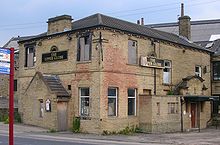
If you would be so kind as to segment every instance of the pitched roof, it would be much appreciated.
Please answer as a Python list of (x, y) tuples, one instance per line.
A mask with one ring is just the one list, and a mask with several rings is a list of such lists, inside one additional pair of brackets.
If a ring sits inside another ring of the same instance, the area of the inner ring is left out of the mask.
[(57, 95), (57, 97), (70, 97), (70, 95), (67, 91), (63, 86), (58, 76), (54, 75), (47, 75), (43, 74), (40, 72), (36, 72), (35, 76), (32, 79), (28, 87), (27, 86), (27, 90), (30, 86), (30, 85), (34, 79), (37, 74), (39, 77), (45, 84), (51, 93), (53, 93)]
[[(191, 23), (191, 40), (194, 42), (209, 41), (213, 36), (216, 37), (215, 35), (219, 35), (220, 33), (220, 19), (216, 19), (212, 20), (207, 20), (193, 21), (189, 22)], [(151, 24), (145, 26), (151, 28), (152, 28), (163, 31), (176, 34), (179, 34), (178, 22), (173, 22), (175, 23), (167, 23)]]
[[(220, 19), (216, 19), (212, 20), (203, 20), (195, 21), (191, 21), (191, 25), (198, 25), (207, 24), (211, 24), (220, 23)], [(160, 27), (165, 27), (178, 26), (178, 22), (173, 22), (169, 23), (165, 23), (153, 24), (144, 25), (151, 28)]]
[(49, 88), (51, 92), (56, 94), (58, 96), (65, 97), (69, 97), (70, 95), (66, 90), (61, 83), (59, 78), (57, 76), (53, 75), (43, 75), (43, 79), (45, 83)]
[[(72, 30), (69, 31), (74, 31), (82, 29), (86, 29), (96, 27), (102, 26), (127, 32), (152, 38), (160, 40), (168, 41), (173, 43), (178, 44), (189, 47), (201, 50), (211, 52), (208, 50), (206, 50), (200, 46), (197, 45), (180, 36), (174, 34), (161, 31), (153, 29), (140, 25), (126, 21), (108, 16), (101, 14), (98, 13), (73, 22), (72, 26)], [(44, 34), (39, 37), (46, 37), (47, 36), (44, 32)], [(40, 38), (37, 36), (33, 38), (30, 39), (36, 39)], [(31, 40), (29, 39), (25, 40), (22, 41), (24, 41)], [(57, 34), (53, 34), (51, 35), (55, 35)], [(65, 33), (67, 32), (62, 32)]]

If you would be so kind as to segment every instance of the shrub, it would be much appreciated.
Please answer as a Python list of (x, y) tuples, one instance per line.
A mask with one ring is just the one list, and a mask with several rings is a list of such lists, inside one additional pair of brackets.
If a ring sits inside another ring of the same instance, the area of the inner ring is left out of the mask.
[(120, 134), (127, 135), (135, 133), (140, 133), (141, 131), (141, 129), (136, 126), (137, 127), (133, 126), (128, 127), (130, 126), (128, 126), (123, 129), (117, 132), (114, 131), (110, 132), (112, 131), (103, 130), (102, 135), (109, 135)]
[(9, 122), (9, 117), (8, 117), (4, 120), (4, 124), (8, 124)]
[(15, 112), (14, 115), (14, 121), (18, 123), (22, 123), (22, 120), (20, 114), (17, 112)]
[(46, 132), (50, 133), (53, 133), (58, 132), (54, 129), (48, 129), (50, 130)]
[(80, 118), (78, 117), (73, 117), (72, 130), (72, 132), (76, 133), (80, 132)]

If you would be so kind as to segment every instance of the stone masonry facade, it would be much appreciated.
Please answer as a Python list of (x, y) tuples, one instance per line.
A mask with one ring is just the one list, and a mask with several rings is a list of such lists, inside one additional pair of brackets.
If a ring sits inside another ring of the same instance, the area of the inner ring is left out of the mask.
[[(109, 131), (119, 131), (129, 126), (140, 127), (147, 132), (167, 132), (180, 131), (181, 114), (180, 110), (181, 104), (180, 99), (183, 94), (173, 95), (166, 95), (185, 77), (195, 75), (195, 66), (200, 66), (203, 68), (210, 65), (210, 55), (208, 52), (161, 40), (152, 42), (152, 38), (103, 27), (97, 27), (84, 30), (71, 31), (40, 38), (20, 42), (18, 87), (19, 101), (19, 111), (22, 115), (24, 123), (40, 126), (47, 128), (58, 129), (57, 124), (57, 116), (56, 97), (54, 94), (50, 94), (46, 86), (42, 84), (35, 83), (37, 78), (33, 79), (37, 71), (46, 74), (58, 75), (62, 84), (71, 95), (67, 103), (67, 120), (68, 128), (72, 127), (73, 116), (80, 117), (80, 96), (79, 89), (85, 87), (89, 88), (89, 116), (85, 117), (81, 117), (81, 132), (100, 133), (106, 130)], [(153, 52), (157, 58), (163, 60), (169, 60), (171, 63), (171, 81), (168, 85), (163, 83), (163, 67), (145, 67), (140, 65), (140, 56), (149, 56)], [(92, 33), (91, 61), (77, 61), (77, 44), (79, 35), (86, 32)], [(206, 73), (202, 73), (202, 77), (205, 81), (201, 84), (192, 83), (188, 89), (186, 94), (195, 95), (201, 95), (210, 96), (211, 92), (210, 85), (210, 72), (209, 69)], [(56, 46), (59, 51), (68, 51), (68, 59), (59, 61), (49, 62), (42, 63), (42, 54), (49, 53), (52, 46)], [(108, 116), (108, 88), (117, 88), (117, 111), (115, 116)], [(35, 49), (36, 61), (34, 67), (25, 67), (25, 50), (28, 45), (34, 45)], [(128, 40), (132, 40), (136, 42), (137, 46), (137, 64), (128, 64)], [(39, 118), (39, 98), (44, 100), (49, 97), (52, 101), (52, 108), (50, 113), (45, 112), (43, 118)], [(128, 115), (128, 97), (127, 90), (134, 87), (136, 91), (135, 106), (135, 115)], [(210, 118), (210, 102), (204, 102), (203, 106), (204, 110), (201, 112), (199, 123), (201, 128), (206, 128), (206, 123)], [(183, 105), (183, 111), (185, 111), (183, 118), (183, 124), (184, 130), (192, 128), (190, 114), (190, 105)], [(175, 102), (177, 110), (174, 114), (168, 112), (169, 103)], [(101, 33), (106, 42), (101, 44), (95, 41), (99, 39)], [(200, 90), (203, 83), (208, 88), (204, 91)], [(198, 102), (197, 107), (202, 103)]]

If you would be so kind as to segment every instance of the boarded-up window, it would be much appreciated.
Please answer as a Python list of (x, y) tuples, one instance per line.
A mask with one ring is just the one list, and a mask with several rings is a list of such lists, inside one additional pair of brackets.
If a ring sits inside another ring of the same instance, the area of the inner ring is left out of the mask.
[(77, 61), (87, 61), (91, 60), (91, 56), (92, 40), (92, 35), (90, 34), (88, 35), (79, 37), (78, 41), (77, 56)]
[(35, 51), (35, 47), (33, 46), (28, 46), (30, 47), (26, 47), (25, 60), (25, 67), (33, 67), (36, 61)]
[(137, 41), (132, 40), (128, 40), (128, 64), (137, 64)]

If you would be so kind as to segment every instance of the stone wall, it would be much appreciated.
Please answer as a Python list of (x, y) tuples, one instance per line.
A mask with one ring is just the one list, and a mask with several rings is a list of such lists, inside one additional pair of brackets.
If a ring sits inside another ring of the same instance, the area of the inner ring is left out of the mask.
[[(39, 71), (46, 74), (54, 74), (59, 76), (63, 85), (66, 89), (71, 85), (71, 97), (68, 103), (68, 122), (69, 128), (71, 128), (73, 116), (79, 116), (79, 87), (90, 87), (90, 116), (85, 120), (81, 120), (81, 130), (85, 132), (100, 133), (104, 130), (115, 131), (121, 130), (128, 126), (144, 125), (146, 124), (151, 125), (145, 129), (156, 132), (161, 130), (165, 132), (170, 131), (176, 131), (180, 130), (179, 121), (179, 114), (168, 114), (162, 110), (167, 111), (167, 101), (179, 101), (174, 97), (162, 97), (184, 78), (191, 75), (195, 75), (195, 65), (199, 65), (203, 68), (210, 65), (210, 57), (208, 53), (181, 46), (162, 41), (156, 42), (153, 46), (151, 39), (144, 37), (134, 36), (121, 33), (116, 31), (106, 30), (93, 30), (93, 40), (99, 39), (99, 32), (102, 32), (102, 37), (108, 41), (101, 46), (97, 43), (92, 43), (92, 54), (91, 61), (79, 62), (76, 61), (77, 51), (77, 34), (73, 33), (69, 35), (73, 38), (68, 40), (66, 34), (55, 35), (51, 37), (36, 40), (36, 66), (30, 68), (24, 67), (25, 49), (24, 44), (20, 43), (19, 82), (19, 95), (21, 108), (20, 110), (23, 114), (27, 114), (26, 121), (28, 117), (28, 106), (27, 97), (30, 102), (37, 99), (31, 97), (25, 92), (36, 71)], [(172, 77), (171, 84), (163, 84), (163, 68), (142, 67), (139, 62), (140, 56), (148, 56), (154, 49), (158, 58), (172, 61)], [(50, 52), (50, 48), (55, 45), (61, 51), (68, 50), (68, 60), (58, 61), (46, 63), (42, 63), (42, 53), (46, 53)], [(107, 91), (109, 87), (116, 87), (118, 90), (118, 109), (117, 116), (113, 117), (108, 116), (108, 102)], [(137, 104), (136, 115), (132, 116), (128, 116), (128, 100), (127, 89), (132, 88), (137, 89), (137, 93), (136, 104)], [(128, 63), (128, 39), (137, 41), (137, 64), (132, 65)], [(153, 97), (147, 106), (151, 111), (144, 112), (138, 105), (144, 103), (139, 98), (139, 94), (144, 94), (147, 89), (150, 93), (160, 97)], [(204, 83), (208, 89), (204, 93), (204, 95), (210, 95), (210, 71), (206, 71), (209, 73), (203, 73), (202, 77), (205, 81)], [(161, 111), (159, 116), (155, 114), (156, 104), (158, 101), (161, 105)], [(40, 125), (41, 121), (30, 120), (30, 124)], [(45, 126), (52, 127), (50, 122), (45, 120)], [(39, 96), (51, 96), (48, 94), (43, 94)], [(150, 115), (146, 119), (144, 115)], [(209, 116), (204, 116), (206, 120)], [(53, 119), (54, 123), (57, 120)], [(38, 88), (33, 88), (33, 90)]]

